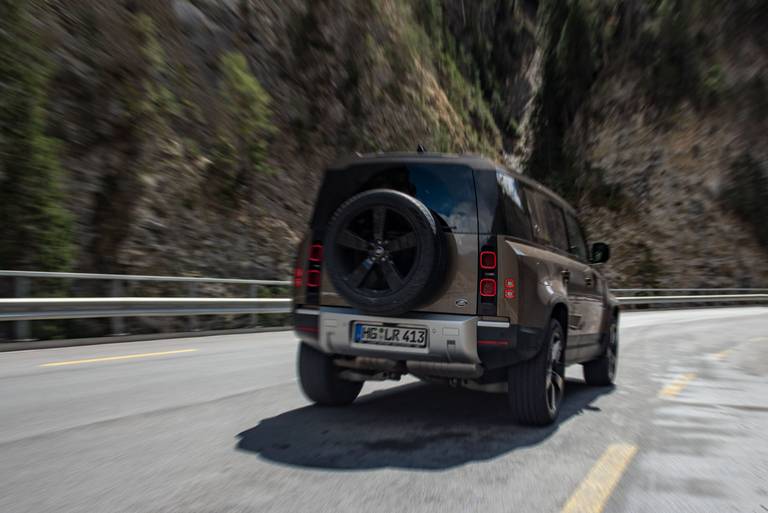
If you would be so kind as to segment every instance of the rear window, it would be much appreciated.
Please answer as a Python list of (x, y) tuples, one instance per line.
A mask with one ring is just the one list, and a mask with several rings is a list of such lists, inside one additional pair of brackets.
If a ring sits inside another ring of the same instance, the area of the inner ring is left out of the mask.
[(527, 240), (531, 240), (531, 224), (525, 204), (523, 188), (518, 180), (503, 171), (498, 171), (494, 173), (479, 171), (476, 175), (478, 194), (479, 225), (481, 233), (507, 235)]
[(544, 195), (538, 192), (529, 190), (527, 195), (533, 214), (534, 233), (537, 241), (549, 245), (566, 252), (569, 252), (569, 247), (564, 216), (563, 210)]
[(436, 215), (444, 230), (456, 233), (477, 233), (477, 209), (472, 169), (462, 165), (413, 163), (396, 165), (389, 164), (352, 166), (343, 170), (333, 170), (327, 172), (319, 193), (312, 222), (312, 229), (320, 231), (328, 224), (333, 213), (342, 203), (358, 193), (373, 189), (393, 189), (407, 194), (418, 199)]

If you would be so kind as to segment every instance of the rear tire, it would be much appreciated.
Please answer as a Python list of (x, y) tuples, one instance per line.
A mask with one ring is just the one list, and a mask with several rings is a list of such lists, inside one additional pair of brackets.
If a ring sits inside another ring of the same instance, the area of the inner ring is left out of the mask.
[(618, 355), (618, 344), (617, 319), (612, 319), (608, 332), (603, 335), (604, 339), (605, 352), (600, 358), (583, 364), (583, 370), (585, 382), (589, 385), (594, 386), (610, 386), (614, 384), (616, 375)]
[(508, 375), (509, 390), (508, 395), (513, 417), (521, 424), (541, 426), (552, 424), (557, 418), (564, 393), (565, 380), (564, 375), (565, 367), (564, 360), (565, 338), (559, 320), (551, 319), (545, 338), (545, 343), (537, 355), (532, 359), (509, 368)]
[(299, 349), (298, 362), (299, 379), (302, 390), (306, 397), (319, 405), (336, 406), (346, 405), (352, 403), (360, 393), (363, 383), (359, 382), (345, 381), (338, 377), (338, 369), (334, 364), (331, 357), (302, 342)]

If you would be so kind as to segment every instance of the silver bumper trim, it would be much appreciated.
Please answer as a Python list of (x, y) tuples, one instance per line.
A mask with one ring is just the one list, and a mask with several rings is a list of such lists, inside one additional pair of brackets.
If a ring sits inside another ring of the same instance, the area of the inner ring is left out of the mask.
[(510, 328), (510, 323), (502, 321), (490, 321), (478, 320), (476, 326), (481, 327), (505, 328)]
[[(477, 348), (476, 334), (477, 330), (477, 316), (442, 314), (426, 314), (416, 313), (395, 317), (369, 315), (350, 308), (320, 307), (319, 334), (316, 347), (325, 353), (397, 360), (474, 364), (480, 363)], [(352, 342), (352, 325), (357, 322), (415, 325), (428, 329), (428, 343), (426, 347), (390, 346)]]

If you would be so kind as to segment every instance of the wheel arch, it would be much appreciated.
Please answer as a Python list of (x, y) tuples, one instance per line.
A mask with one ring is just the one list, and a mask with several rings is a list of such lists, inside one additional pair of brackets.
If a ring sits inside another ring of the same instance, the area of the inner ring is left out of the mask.
[(550, 318), (558, 320), (561, 326), (565, 340), (564, 343), (566, 348), (568, 343), (568, 308), (566, 304), (562, 302), (556, 302), (552, 307)]

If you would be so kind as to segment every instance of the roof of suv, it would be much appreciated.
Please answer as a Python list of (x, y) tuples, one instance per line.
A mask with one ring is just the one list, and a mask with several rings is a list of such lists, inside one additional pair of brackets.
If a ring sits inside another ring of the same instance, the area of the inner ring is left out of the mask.
[(381, 164), (379, 163), (441, 161), (449, 160), (451, 163), (467, 165), (474, 167), (491, 168), (498, 166), (488, 159), (477, 155), (461, 155), (440, 153), (424, 152), (420, 153), (412, 152), (382, 152), (380, 153), (356, 154), (346, 158), (336, 161), (330, 168), (335, 169), (344, 168), (353, 165), (372, 163)]
[(338, 160), (331, 165), (328, 169), (339, 170), (354, 166), (367, 164), (412, 163), (448, 163), (472, 167), (473, 169), (502, 170), (506, 172), (537, 190), (551, 197), (571, 212), (576, 212), (570, 204), (557, 194), (533, 179), (507, 166), (493, 161), (483, 156), (468, 154), (459, 155), (455, 154), (424, 152), (380, 152), (378, 153), (358, 154)]

